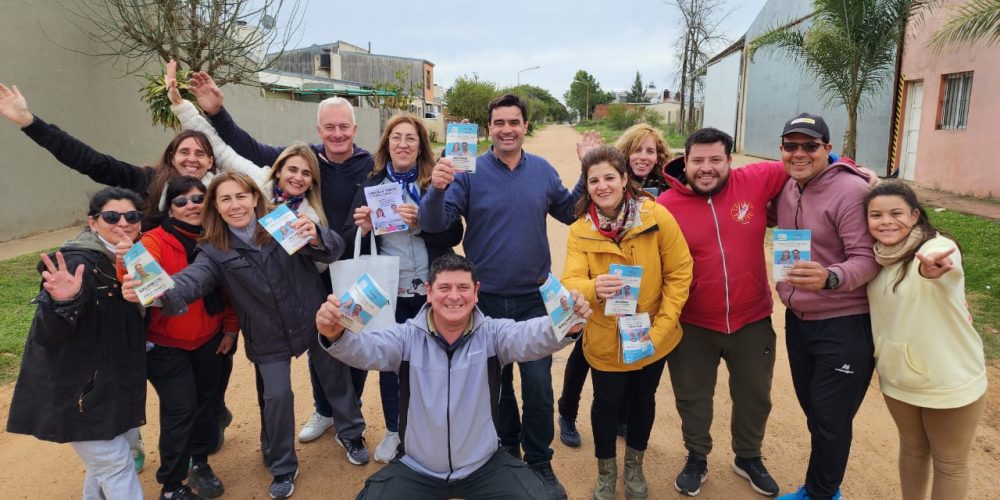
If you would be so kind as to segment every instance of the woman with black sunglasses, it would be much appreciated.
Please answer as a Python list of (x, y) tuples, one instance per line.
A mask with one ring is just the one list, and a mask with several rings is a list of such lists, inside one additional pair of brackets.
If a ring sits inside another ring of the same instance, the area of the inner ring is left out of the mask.
[(86, 468), (83, 498), (105, 498), (141, 500), (144, 496), (129, 452), (145, 419), (146, 372), (145, 329), (139, 307), (124, 300), (115, 270), (115, 248), (120, 241), (132, 241), (138, 234), (142, 213), (136, 209), (142, 200), (136, 193), (118, 188), (106, 188), (92, 197), (88, 212), (88, 228), (51, 256), (42, 253), (38, 269), (42, 276), (41, 288), (34, 301), (37, 307), (26, 342), (7, 421), (7, 432), (32, 435), (41, 440), (71, 444)]
[[(215, 443), (219, 407), (218, 400), (222, 375), (222, 364), (235, 343), (239, 325), (234, 312), (228, 306), (222, 293), (217, 289), (203, 298), (192, 302), (184, 314), (177, 316), (167, 316), (155, 307), (147, 309), (147, 377), (158, 394), (160, 405), (160, 430), (159, 439), (160, 465), (156, 474), (157, 481), (162, 484), (161, 498), (178, 499), (213, 498), (222, 494), (225, 488), (208, 463), (208, 455)], [(191, 176), (181, 176), (170, 179), (165, 190), (168, 206), (161, 225), (143, 234), (141, 243), (167, 274), (173, 275), (183, 270), (193, 261), (197, 240), (202, 234), (202, 218), (206, 189), (202, 182)], [(128, 249), (128, 245), (119, 245), (118, 252), (123, 255)], [(118, 265), (119, 279), (125, 274), (125, 267)]]
[[(187, 175), (195, 177), (207, 184), (215, 173), (214, 155), (210, 141), (202, 132), (186, 130), (179, 133), (169, 142), (156, 166), (137, 166), (99, 152), (54, 125), (48, 123), (30, 112), (25, 99), (15, 85), (9, 88), (0, 83), (0, 114), (21, 128), (24, 133), (65, 165), (87, 176), (97, 183), (129, 189), (138, 193), (146, 200), (141, 207), (148, 215), (166, 210), (165, 186), (168, 181), (177, 175)], [(143, 224), (143, 229), (150, 229), (160, 222), (152, 217)]]

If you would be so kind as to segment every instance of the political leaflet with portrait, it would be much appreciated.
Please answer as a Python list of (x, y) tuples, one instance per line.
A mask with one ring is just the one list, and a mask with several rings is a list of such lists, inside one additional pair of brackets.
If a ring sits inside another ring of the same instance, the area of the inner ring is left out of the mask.
[(471, 123), (450, 123), (447, 127), (445, 152), (445, 156), (451, 160), (456, 171), (463, 171), (474, 173), (476, 169), (477, 148), (478, 140), (478, 125)]
[(636, 315), (618, 317), (619, 330), (623, 359), (626, 364), (630, 364), (653, 355), (654, 353), (654, 347), (649, 336), (649, 332), (651, 325), (648, 313), (643, 313)]
[(170, 275), (166, 273), (160, 265), (146, 249), (141, 242), (136, 242), (124, 257), (124, 263), (127, 273), (131, 274), (134, 280), (140, 280), (141, 284), (133, 289), (143, 305), (149, 305), (166, 291), (174, 287), (174, 282)]
[(339, 319), (340, 324), (353, 332), (361, 332), (366, 324), (384, 307), (390, 302), (386, 293), (368, 273), (363, 273), (358, 279), (339, 299), (341, 304), (340, 309), (343, 313), (343, 317)]
[(574, 326), (585, 322), (585, 320), (577, 315), (573, 311), (575, 304), (570, 293), (553, 274), (549, 273), (548, 278), (539, 289), (557, 338), (561, 340), (569, 331)]
[(611, 264), (609, 268), (608, 274), (619, 277), (623, 280), (624, 284), (615, 295), (606, 301), (604, 315), (611, 316), (631, 315), (636, 313), (641, 280), (643, 270), (642, 266), (631, 266), (619, 264)]
[(398, 211), (398, 207), (404, 203), (402, 189), (399, 183), (392, 182), (364, 188), (367, 205), (371, 210), (371, 218), (374, 234), (381, 235), (405, 230), (409, 228)]
[(285, 205), (283, 203), (271, 212), (260, 218), (258, 222), (263, 226), (286, 251), (290, 255), (294, 254), (308, 243), (308, 239), (300, 234), (291, 224), (298, 219), (297, 215)]
[(774, 229), (773, 234), (773, 264), (772, 277), (775, 282), (786, 281), (789, 270), (797, 261), (810, 261), (811, 230), (807, 229), (792, 230), (784, 229)]

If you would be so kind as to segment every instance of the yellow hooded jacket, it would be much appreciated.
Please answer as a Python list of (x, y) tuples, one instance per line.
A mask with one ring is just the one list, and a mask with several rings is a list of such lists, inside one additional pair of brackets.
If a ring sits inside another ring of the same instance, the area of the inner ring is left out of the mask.
[[(688, 247), (676, 220), (664, 207), (647, 198), (642, 198), (639, 203), (639, 225), (628, 230), (619, 245), (599, 232), (586, 214), (571, 225), (566, 262), (562, 282), (568, 290), (577, 289), (593, 306), (593, 313), (583, 333), (583, 351), (590, 366), (597, 370), (615, 372), (638, 370), (664, 357), (679, 344), (682, 333), (679, 321), (681, 311), (687, 299), (692, 278), (692, 261)], [(628, 364), (624, 364), (616, 316), (604, 316), (604, 301), (597, 298), (595, 291), (596, 277), (609, 272), (609, 266), (614, 263), (644, 267), (638, 300), (637, 313), (648, 312), (652, 323), (649, 335), (654, 347), (653, 356)]]

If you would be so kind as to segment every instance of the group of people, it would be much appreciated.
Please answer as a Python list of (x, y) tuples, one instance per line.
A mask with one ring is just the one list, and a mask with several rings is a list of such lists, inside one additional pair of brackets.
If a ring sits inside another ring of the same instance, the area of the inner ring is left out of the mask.
[[(678, 492), (695, 497), (706, 480), (717, 366), (724, 359), (730, 375), (733, 469), (757, 493), (774, 497), (780, 489), (762, 461), (776, 346), (764, 243), (769, 219), (782, 229), (811, 229), (810, 259), (796, 261), (776, 289), (787, 309), (785, 338), (796, 395), (807, 420), (812, 446), (803, 486), (783, 499), (838, 499), (850, 451), (852, 423), (875, 369), (900, 435), (900, 477), (904, 499), (924, 498), (934, 462), (932, 498), (963, 498), (968, 485), (966, 460), (987, 389), (982, 344), (968, 319), (959, 246), (934, 228), (910, 188), (893, 180), (876, 184), (875, 174), (831, 153), (830, 132), (822, 117), (804, 113), (787, 121), (779, 136), (782, 159), (731, 169), (733, 138), (716, 129), (700, 129), (687, 138), (683, 157), (674, 158), (657, 129), (639, 123), (609, 147), (591, 132), (577, 146), (582, 174), (571, 192), (548, 161), (523, 149), (528, 117), (525, 100), (510, 93), (488, 104), (490, 148), (478, 157), (475, 173), (456, 171), (449, 157), (435, 158), (423, 120), (403, 114), (388, 120), (374, 156), (354, 144), (355, 121), (350, 101), (333, 97), (318, 104), (317, 130), (321, 144), (278, 147), (261, 144), (236, 125), (210, 75), (196, 72), (190, 84), (203, 113), (179, 96), (173, 63), (166, 80), (174, 111), (186, 130), (173, 138), (155, 167), (134, 166), (102, 154), (32, 114), (19, 90), (0, 85), (0, 113), (64, 164), (108, 186), (89, 201), (88, 229), (53, 255), (41, 255), (42, 284), (10, 411), (8, 430), (73, 445), (87, 469), (84, 498), (142, 498), (134, 461), (145, 410), (145, 380), (149, 378), (160, 399), (160, 499), (214, 498), (225, 488), (208, 463), (229, 417), (224, 400), (239, 331), (256, 374), (263, 460), (271, 473), (270, 498), (292, 497), (298, 470), (289, 363), (307, 351), (315, 410), (297, 436), (301, 442), (316, 440), (332, 427), (351, 464), (370, 462), (360, 398), (368, 370), (377, 370), (386, 431), (373, 456), (386, 465), (369, 478), (357, 498), (567, 498), (552, 464), (554, 431), (569, 448), (582, 445), (576, 424), (585, 377), (591, 372), (594, 394), (590, 421), (597, 465), (593, 499), (613, 499), (620, 486), (629, 500), (663, 495), (649, 490), (644, 468), (662, 372), (668, 369), (688, 459), (673, 483)], [(339, 319), (349, 313), (330, 289), (328, 265), (371, 242), (372, 216), (363, 187), (399, 183), (405, 202), (396, 209), (409, 228), (375, 237), (380, 252), (400, 257), (394, 326), (374, 331), (346, 332)], [(584, 322), (557, 336), (538, 289), (551, 271), (546, 216), (570, 226), (562, 284), (573, 293), (563, 304)], [(625, 361), (620, 315), (605, 313), (604, 303), (628, 286), (611, 265), (642, 266), (641, 286), (633, 291), (637, 314), (648, 314), (651, 355)], [(176, 284), (146, 309), (135, 304), (138, 280), (121, 263), (134, 242), (141, 242)], [(291, 227), (309, 241), (299, 253), (287, 254), (256, 220), (282, 203), (298, 215)], [(556, 409), (552, 380), (552, 354), (573, 343)], [(617, 437), (625, 436), (622, 481), (618, 480)], [(515, 364), (521, 376), (520, 405), (512, 379)]]

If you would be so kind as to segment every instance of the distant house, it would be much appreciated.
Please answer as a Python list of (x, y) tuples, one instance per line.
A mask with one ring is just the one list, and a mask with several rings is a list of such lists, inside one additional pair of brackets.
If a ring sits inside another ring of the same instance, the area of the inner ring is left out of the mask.
[(318, 45), (297, 49), (287, 50), (279, 56), (273, 67), (276, 71), (317, 76), (336, 81), (356, 82), (368, 88), (373, 88), (381, 84), (394, 84), (400, 81), (398, 76), (402, 76), (404, 92), (411, 93), (411, 112), (422, 116), (426, 113), (439, 113), (443, 111), (441, 101), (435, 99), (434, 64), (424, 59), (370, 53), (369, 49), (341, 41)]
[[(984, 42), (968, 45), (949, 46), (937, 53), (928, 47), (928, 41), (952, 13), (950, 8), (938, 8), (924, 15), (923, 22), (910, 24), (903, 50), (900, 86), (901, 91), (895, 153), (892, 165), (900, 177), (936, 189), (982, 197), (1000, 197), (1000, 181), (992, 154), (1000, 133), (1000, 47), (990, 47)], [(962, 3), (954, 0), (948, 0), (948, 4)]]

